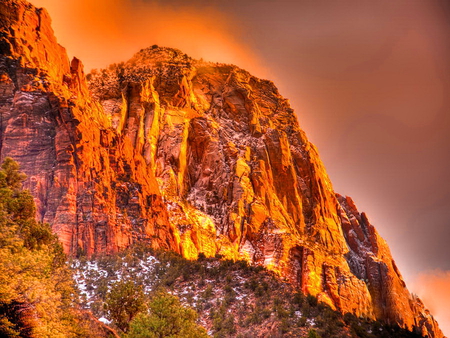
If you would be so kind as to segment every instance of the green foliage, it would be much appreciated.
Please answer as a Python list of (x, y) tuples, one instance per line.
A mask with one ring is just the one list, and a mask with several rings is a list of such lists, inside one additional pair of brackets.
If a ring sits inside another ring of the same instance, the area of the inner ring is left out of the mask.
[(6, 188), (15, 191), (21, 190), (22, 182), (26, 179), (26, 175), (19, 171), (19, 164), (9, 157), (4, 159), (4, 160), (1, 166), (0, 175), (0, 189)]
[(26, 178), (24, 174), (20, 173), (18, 164), (10, 158), (6, 158), (1, 166), (0, 173), (0, 337), (74, 337), (81, 334), (81, 330), (78, 326), (71, 311), (74, 291), (70, 274), (65, 265), (65, 258), (61, 246), (51, 231), (48, 225), (40, 223), (35, 220), (35, 207), (32, 197), (28, 191), (21, 190), (22, 181)]
[(105, 309), (108, 315), (117, 327), (124, 332), (128, 332), (129, 324), (137, 314), (145, 309), (145, 297), (141, 286), (136, 286), (133, 281), (119, 281), (112, 285), (111, 290), (107, 293), (105, 303)]
[[(258, 266), (249, 266), (246, 262), (209, 258), (202, 255), (198, 261), (187, 260), (172, 252), (155, 251), (143, 244), (114, 256), (100, 257), (96, 262), (102, 271), (90, 270), (97, 280), (88, 283), (97, 294), (96, 304), (102, 304), (104, 300), (103, 296), (106, 285), (111, 285), (110, 280), (117, 278), (117, 272), (125, 279), (132, 279), (137, 284), (147, 289), (169, 288), (172, 294), (178, 295), (182, 302), (198, 310), (202, 323), (207, 323), (213, 337), (258, 337), (262, 332), (269, 337), (307, 337), (309, 333), (317, 337), (338, 338), (395, 338), (399, 337), (416, 338), (420, 336), (407, 331), (363, 318), (358, 318), (350, 314), (344, 316), (327, 305), (318, 301), (317, 297), (304, 294), (290, 284), (280, 280), (274, 273)], [(136, 337), (146, 337), (148, 326), (144, 320), (150, 313), (145, 312), (131, 321), (142, 331), (135, 331)], [(141, 265), (149, 260), (153, 262), (144, 269)], [(98, 316), (105, 314), (97, 312)]]
[(310, 329), (308, 333), (308, 336), (306, 337), (311, 338), (321, 338), (321, 337), (314, 329)]
[(203, 293), (203, 296), (205, 300), (207, 300), (211, 298), (213, 294), (213, 290), (212, 285), (208, 285)]
[(309, 305), (309, 306), (314, 307), (316, 307), (318, 305), (318, 301), (317, 298), (311, 295), (307, 295), (306, 300)]
[(213, 308), (210, 313), (210, 316), (213, 320), (214, 337), (217, 338), (232, 336), (236, 333), (235, 320), (233, 314), (227, 312), (227, 304), (225, 300), (219, 307), (216, 311)]
[(148, 305), (150, 310), (139, 314), (130, 322), (130, 329), (127, 338), (204, 338), (208, 337), (204, 328), (196, 324), (197, 314), (195, 311), (182, 305), (177, 297), (170, 294), (164, 291), (158, 291), (152, 298)]
[(346, 313), (343, 317), (344, 322), (346, 326), (350, 328), (351, 337), (354, 338), (422, 338), (423, 336), (418, 332), (414, 332), (418, 329), (416, 329), (412, 332), (408, 330), (401, 328), (397, 325), (388, 325), (379, 321), (374, 321), (367, 319), (356, 317), (354, 314)]

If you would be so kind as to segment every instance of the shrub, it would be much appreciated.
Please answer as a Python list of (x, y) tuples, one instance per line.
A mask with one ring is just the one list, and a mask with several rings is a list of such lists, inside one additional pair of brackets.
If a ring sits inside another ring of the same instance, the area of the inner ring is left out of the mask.
[(70, 274), (65, 264), (65, 256), (61, 246), (48, 225), (35, 221), (35, 206), (31, 194), (21, 189), (22, 183), (26, 176), (19, 171), (19, 165), (10, 158), (6, 158), (1, 166), (0, 173), (0, 337), (72, 337), (76, 334), (82, 337), (81, 329), (74, 315), (73, 307), (74, 301), (73, 297), (74, 291)]
[(164, 291), (158, 291), (152, 298), (149, 304), (149, 311), (140, 313), (131, 321), (129, 333), (125, 336), (128, 338), (163, 338), (167, 337), (190, 338), (208, 338), (207, 334), (204, 328), (196, 324), (197, 314), (193, 309), (182, 306), (178, 298)]
[(115, 325), (124, 332), (128, 331), (129, 324), (137, 314), (145, 309), (144, 303), (146, 302), (142, 288), (135, 285), (133, 281), (120, 281), (113, 284), (105, 299), (105, 310), (109, 318), (112, 319)]
[(313, 329), (310, 329), (308, 333), (308, 336), (306, 337), (311, 338), (321, 338), (319, 334)]

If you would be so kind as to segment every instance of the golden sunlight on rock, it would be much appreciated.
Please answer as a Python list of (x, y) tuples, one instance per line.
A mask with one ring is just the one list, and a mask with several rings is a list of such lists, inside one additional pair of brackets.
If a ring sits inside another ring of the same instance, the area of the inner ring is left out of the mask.
[(36, 199), (38, 219), (51, 224), (69, 255), (111, 253), (143, 241), (157, 249), (172, 250), (194, 260), (201, 253), (207, 256), (221, 255), (230, 259), (245, 259), (255, 265), (264, 266), (283, 277), (306, 294), (311, 294), (339, 311), (400, 324), (407, 329), (419, 329), (430, 337), (439, 338), (443, 336), (436, 323), (419, 299), (410, 294), (384, 240), (379, 235), (364, 213), (360, 213), (351, 199), (335, 193), (316, 149), (306, 138), (288, 101), (282, 97), (272, 82), (257, 78), (237, 66), (194, 60), (179, 50), (154, 46), (139, 51), (131, 59), (85, 75), (80, 60), (74, 59), (70, 64), (63, 48), (56, 44), (46, 12), (30, 6), (21, 6), (14, 0), (7, 0), (0, 5), (11, 4), (11, 15), (1, 19), (2, 76), (0, 113), (2, 117), (1, 153), (17, 159), (28, 178), (26, 185)]
[[(286, 100), (281, 97), (271, 82), (257, 79), (237, 67), (218, 64), (214, 66), (191, 59), (180, 51), (153, 46), (140, 52), (128, 62), (91, 75), (90, 88), (101, 103), (112, 99), (140, 103), (128, 108), (127, 117), (139, 115), (141, 120), (155, 119), (154, 107), (158, 107), (158, 128), (139, 131), (145, 124), (136, 119), (133, 123), (134, 132), (144, 136), (141, 149), (146, 149), (153, 140), (158, 139), (155, 155), (157, 181), (168, 206), (170, 222), (176, 225), (175, 237), (179, 239), (180, 250), (187, 257), (195, 259), (200, 252), (210, 256), (218, 253), (229, 259), (243, 258), (265, 266), (281, 275), (286, 276), (305, 292), (315, 295), (322, 301), (339, 310), (375, 318), (388, 318), (411, 329), (421, 321), (433, 321), (421, 312), (422, 305), (410, 296), (385, 243), (378, 235), (364, 214), (360, 214), (350, 198), (336, 196), (315, 148), (307, 140)], [(153, 85), (149, 87), (155, 94), (129, 90), (151, 79)], [(439, 332), (434, 323), (426, 332)], [(99, 84), (102, 78), (112, 79), (105, 85)], [(105, 93), (126, 93), (109, 97), (104, 97)], [(140, 60), (141, 68), (135, 68), (135, 60)], [(121, 81), (117, 76), (122, 73), (125, 78)], [(128, 135), (130, 127), (122, 132)]]

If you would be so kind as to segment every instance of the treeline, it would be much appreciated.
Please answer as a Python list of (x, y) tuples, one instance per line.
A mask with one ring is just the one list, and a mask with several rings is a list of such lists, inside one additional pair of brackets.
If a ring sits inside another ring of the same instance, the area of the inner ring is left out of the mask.
[[(397, 325), (392, 325), (335, 311), (312, 295), (305, 295), (271, 272), (259, 266), (251, 266), (245, 261), (237, 261), (225, 260), (221, 257), (207, 258), (201, 254), (198, 260), (188, 260), (172, 252), (153, 250), (143, 244), (114, 255), (97, 257), (90, 260), (82, 258), (74, 263), (78, 282), (84, 284), (87, 290), (84, 302), (98, 317), (104, 316), (111, 320), (113, 325), (124, 332), (131, 332), (128, 318), (139, 318), (132, 316), (121, 316), (113, 315), (112, 309), (128, 302), (127, 299), (154, 299), (160, 297), (160, 292), (171, 297), (175, 296), (181, 301), (176, 301), (177, 307), (195, 309), (199, 317), (196, 323), (205, 327), (210, 335), (217, 338), (236, 337), (244, 338), (260, 337), (357, 338), (420, 338), (421, 334), (402, 329)], [(152, 309), (147, 305), (145, 311), (147, 315), (152, 313)], [(169, 335), (162, 335), (158, 337), (172, 337)], [(191, 316), (192, 324), (196, 316)], [(186, 337), (181, 334), (173, 337)], [(127, 288), (134, 291), (124, 292)]]

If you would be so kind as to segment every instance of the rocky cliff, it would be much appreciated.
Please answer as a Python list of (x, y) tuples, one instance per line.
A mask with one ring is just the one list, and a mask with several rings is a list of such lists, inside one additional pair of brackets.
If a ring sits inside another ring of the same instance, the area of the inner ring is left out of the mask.
[(418, 299), (410, 295), (385, 243), (364, 213), (360, 214), (350, 198), (336, 195), (315, 148), (307, 139), (286, 99), (282, 98), (272, 82), (258, 79), (235, 66), (196, 61), (177, 50), (154, 46), (140, 51), (131, 60), (88, 75), (88, 86), (80, 60), (69, 62), (65, 50), (55, 41), (47, 12), (18, 0), (7, 0), (1, 2), (0, 69), (1, 157), (10, 156), (20, 162), (23, 170), (28, 176), (27, 184), (38, 205), (38, 218), (51, 224), (69, 254), (114, 252), (137, 241), (148, 241), (153, 247), (178, 251), (188, 258), (196, 258), (200, 252), (210, 257), (218, 253), (230, 258), (243, 258), (273, 270), (300, 288), (341, 311), (397, 323), (433, 337), (443, 336), (433, 318)]
[(154, 247), (178, 250), (175, 240), (175, 229), (169, 224), (167, 212), (157, 185), (155, 177), (143, 158), (135, 149), (129, 138), (115, 131), (99, 103), (91, 99), (85, 80), (81, 63), (77, 58), (69, 62), (64, 48), (57, 44), (50, 25), (50, 19), (45, 9), (38, 9), (25, 2), (7, 0), (0, 3), (1, 26), (0, 51), (0, 111), (1, 115), (0, 144), (1, 157), (10, 156), (17, 160), (28, 177), (26, 186), (35, 197), (37, 205), (37, 216), (41, 221), (49, 222), (62, 241), (67, 252), (83, 252), (90, 254), (100, 251), (116, 251), (142, 238), (153, 238)]

